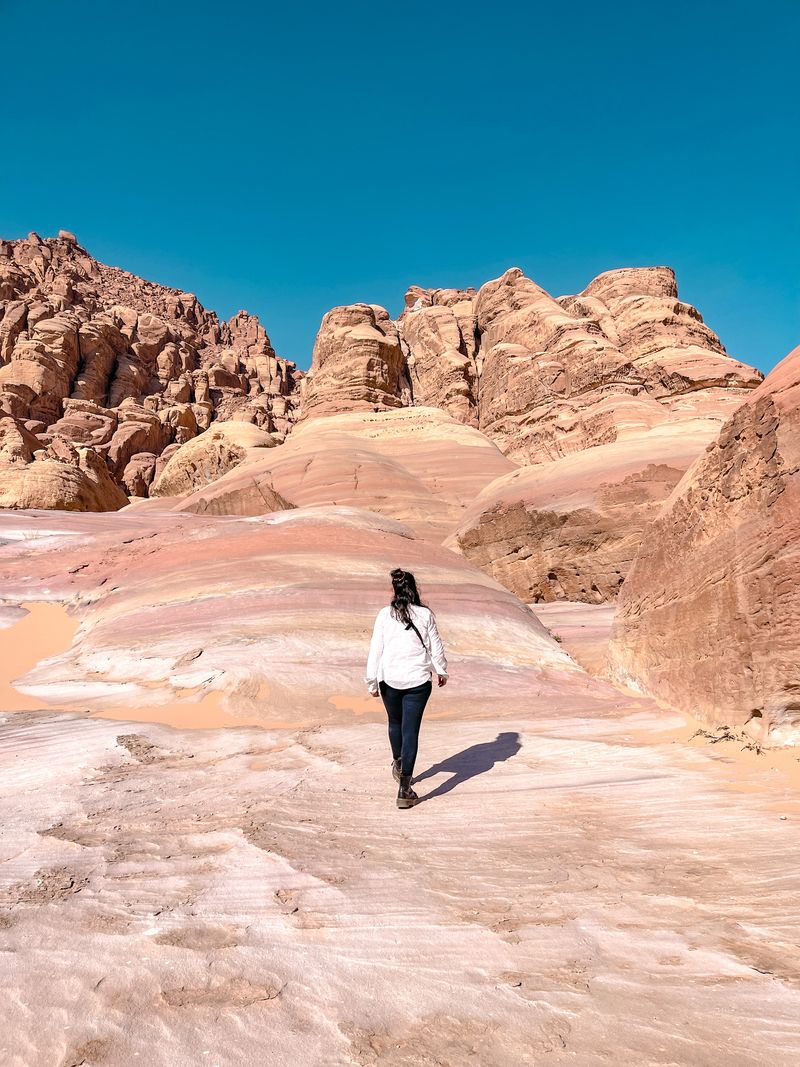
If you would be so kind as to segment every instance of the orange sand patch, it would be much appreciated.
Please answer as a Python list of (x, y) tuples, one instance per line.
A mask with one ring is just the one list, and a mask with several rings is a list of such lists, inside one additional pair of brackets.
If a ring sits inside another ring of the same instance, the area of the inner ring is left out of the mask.
[(227, 710), (223, 704), (225, 693), (218, 690), (207, 691), (199, 701), (193, 701), (189, 698), (198, 690), (175, 690), (177, 696), (186, 695), (187, 699), (161, 704), (154, 704), (147, 708), (118, 708), (94, 712), (90, 717), (117, 720), (158, 723), (181, 729), (213, 729), (227, 727), (255, 726), (274, 728), (284, 724), (268, 723), (263, 720), (250, 717), (240, 717)]
[(332, 704), (339, 711), (349, 711), (357, 715), (361, 715), (384, 712), (383, 704), (380, 697), (360, 696), (349, 694), (334, 694), (328, 697), (328, 703)]
[[(22, 693), (14, 687), (14, 681), (18, 681), (39, 663), (69, 649), (79, 628), (79, 621), (69, 614), (62, 603), (32, 603), (23, 605), (28, 614), (10, 627), (0, 630), (0, 711), (9, 712), (41, 710), (43, 706), (57, 710), (84, 713), (82, 709), (47, 702), (41, 698)], [(202, 689), (175, 690), (178, 699), (165, 704), (153, 704), (147, 707), (132, 707), (104, 709), (91, 713), (89, 717), (115, 720), (157, 723), (183, 729), (211, 729), (223, 727), (249, 726), (274, 727), (281, 725), (250, 717), (239, 717), (224, 707), (225, 693), (217, 690), (206, 691), (201, 698), (196, 699)]]
[(0, 711), (17, 711), (41, 709), (42, 700), (20, 692), (14, 688), (13, 682), (20, 679), (43, 660), (57, 655), (69, 649), (79, 627), (79, 621), (68, 613), (62, 603), (38, 603), (22, 605), (29, 613), (8, 628), (0, 629)]
[[(338, 711), (349, 711), (356, 715), (366, 715), (373, 713), (381, 715), (385, 714), (381, 697), (359, 696), (348, 694), (334, 694), (328, 697), (328, 703), (332, 704)], [(453, 708), (435, 708), (429, 703), (425, 711), (425, 719), (441, 719), (454, 717), (458, 712)]]
[[(678, 744), (700, 750), (709, 757), (709, 765), (725, 777), (727, 786), (735, 791), (752, 792), (778, 784), (791, 790), (800, 791), (800, 746), (766, 749), (762, 749), (760, 753), (743, 747), (745, 742), (729, 740), (714, 742), (702, 735), (694, 736), (701, 729), (713, 734), (713, 728), (687, 714), (671, 708), (669, 710), (684, 720), (685, 725), (677, 727), (665, 726), (664, 731), (630, 731), (629, 735), (635, 743)], [(743, 766), (762, 772), (760, 777), (749, 776), (742, 779), (740, 769)]]

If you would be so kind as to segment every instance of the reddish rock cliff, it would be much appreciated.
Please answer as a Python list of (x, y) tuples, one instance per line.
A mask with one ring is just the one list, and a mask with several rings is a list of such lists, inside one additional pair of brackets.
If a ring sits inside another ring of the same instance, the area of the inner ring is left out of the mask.
[[(205, 494), (209, 470), (223, 475), (245, 457), (227, 444), (204, 445), (173, 462), (173, 456), (212, 424), (241, 420), (257, 425), (278, 444), (298, 420), (409, 408), (440, 410), (485, 435), (513, 464), (542, 465), (601, 445), (635, 449), (642, 438), (667, 442), (664, 458), (645, 448), (651, 462), (675, 473), (655, 481), (639, 503), (652, 504), (760, 379), (759, 373), (728, 357), (697, 311), (679, 300), (674, 275), (668, 268), (622, 269), (600, 275), (578, 296), (555, 299), (515, 268), (477, 290), (411, 288), (398, 321), (377, 305), (359, 304), (331, 309), (323, 318), (307, 376), (276, 355), (258, 319), (243, 312), (223, 323), (191, 294), (169, 289), (97, 262), (67, 233), (0, 244), (0, 411), (15, 429), (0, 439), (0, 498), (6, 506), (115, 509), (131, 497), (175, 495), (172, 480), (180, 468), (181, 494), (192, 483), (195, 458), (202, 456), (197, 485), (208, 507), (260, 507), (253, 482), (233, 493)], [(368, 497), (366, 467), (344, 447), (314, 461), (333, 487), (321, 499), (338, 498), (354, 476), (357, 496)], [(510, 522), (505, 494), (502, 555), (528, 559), (529, 520), (537, 508), (536, 474), (516, 480), (527, 519)], [(505, 580), (537, 596), (554, 587), (546, 551), (537, 574), (504, 567)], [(502, 551), (484, 517), (460, 541), (478, 556)], [(592, 562), (571, 583), (557, 579), (564, 594), (595, 597)], [(384, 499), (411, 492), (396, 463), (379, 479)], [(616, 507), (617, 544), (638, 536), (644, 512), (628, 522)], [(600, 566), (612, 583), (625, 574), (628, 547)], [(428, 532), (453, 530), (453, 514), (437, 502)], [(476, 494), (492, 479), (483, 466), (470, 480)], [(569, 539), (552, 547), (555, 555), (572, 552)], [(304, 462), (299, 448), (293, 464), (268, 463), (289, 470)], [(468, 465), (480, 450), (467, 447), (460, 462)], [(496, 505), (484, 499), (497, 531)], [(680, 465), (669, 466), (679, 438)]]
[(301, 375), (292, 364), (277, 357), (259, 320), (242, 312), (226, 323), (204, 308), (193, 295), (157, 285), (96, 261), (66, 232), (47, 240), (33, 233), (25, 240), (0, 242), (0, 413), (37, 440), (26, 452), (11, 453), (0, 448), (0, 498), (6, 506), (32, 506), (102, 510), (124, 506), (127, 494), (146, 495), (160, 455), (170, 445), (181, 445), (206, 429), (214, 418), (240, 418), (271, 430), (287, 431), (294, 419)]
[(800, 679), (797, 650), (797, 621), (800, 616), (800, 347), (788, 355), (726, 423), (717, 438), (684, 477), (649, 530), (621, 594), (611, 657), (616, 675), (712, 723), (745, 724), (759, 736), (775, 741), (800, 740)]

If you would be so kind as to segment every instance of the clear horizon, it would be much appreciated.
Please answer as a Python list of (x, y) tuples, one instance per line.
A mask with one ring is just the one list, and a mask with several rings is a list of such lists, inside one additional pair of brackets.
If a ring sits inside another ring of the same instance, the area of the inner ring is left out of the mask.
[(680, 3), (665, 15), (626, 1), (602, 12), (584, 1), (573, 5), (567, 21), (552, 9), (512, 3), (491, 19), (482, 5), (404, 6), (402, 19), (359, 2), (334, 9), (314, 3), (297, 11), (252, 7), (224, 17), (208, 3), (107, 8), (91, 1), (76, 11), (48, 5), (47, 19), (19, 9), (4, 13), (8, 40), (38, 42), (34, 67), (29, 48), (9, 49), (3, 72), (8, 100), (25, 88), (24, 105), (9, 110), (4, 139), (12, 151), (0, 178), (0, 237), (70, 230), (96, 258), (162, 284), (188, 290), (225, 319), (242, 307), (259, 315), (278, 353), (307, 368), (321, 316), (332, 306), (364, 300), (398, 314), (408, 285), (475, 287), (515, 265), (554, 295), (578, 292), (598, 273), (617, 267), (667, 264), (676, 270), (681, 298), (695, 305), (732, 355), (767, 371), (800, 341), (797, 97), (794, 50), (800, 11), (793, 3), (734, 4)]

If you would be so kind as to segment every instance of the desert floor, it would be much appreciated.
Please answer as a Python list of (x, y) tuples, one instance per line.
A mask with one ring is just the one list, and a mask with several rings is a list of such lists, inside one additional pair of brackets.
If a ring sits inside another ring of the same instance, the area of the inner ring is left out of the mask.
[[(796, 756), (743, 753), (735, 743), (710, 745), (672, 712), (621, 697), (618, 718), (561, 714), (554, 701), (527, 701), (516, 717), (426, 720), (417, 770), (420, 806), (397, 811), (380, 706), (331, 726), (184, 728), (27, 707), (8, 694), (10, 652), (23, 624), (12, 611), (1, 634), (5, 705), (20, 708), (0, 715), (0, 1062), (6, 1067), (105, 1065), (444, 1065), (793, 1065), (800, 1063), (800, 966), (797, 863), (800, 817)], [(597, 628), (557, 620), (577, 659), (596, 656), (603, 617)], [(70, 637), (56, 614), (38, 616), (42, 647), (27, 650), (32, 663)]]

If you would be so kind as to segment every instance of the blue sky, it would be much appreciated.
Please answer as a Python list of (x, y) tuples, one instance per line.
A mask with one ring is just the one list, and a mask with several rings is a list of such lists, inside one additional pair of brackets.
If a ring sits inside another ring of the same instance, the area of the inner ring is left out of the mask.
[(696, 305), (733, 354), (766, 370), (800, 341), (800, 240), (797, 46), (800, 4), (793, 2), (556, 3), (322, 4), (97, 3), (0, 4), (6, 45), (0, 78), (5, 103), (0, 181), (0, 236), (71, 229), (97, 258), (191, 292), (226, 317), (242, 307), (259, 314), (279, 353), (307, 367), (320, 317), (330, 306), (364, 299), (399, 312), (407, 285), (475, 286), (516, 264), (554, 294), (579, 291), (597, 272), (617, 266), (668, 263), (676, 268), (682, 297)]

